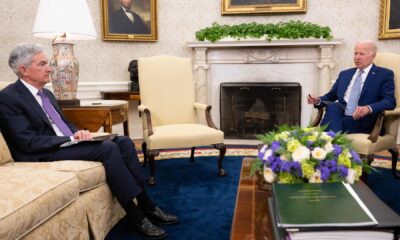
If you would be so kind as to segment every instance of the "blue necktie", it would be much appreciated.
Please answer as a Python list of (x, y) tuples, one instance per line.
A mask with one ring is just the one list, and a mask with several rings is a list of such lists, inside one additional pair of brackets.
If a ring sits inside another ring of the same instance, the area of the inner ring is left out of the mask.
[(43, 108), (49, 117), (52, 121), (60, 130), (65, 136), (72, 136), (73, 134), (69, 127), (66, 124), (61, 118), (59, 114), (56, 111), (48, 98), (42, 91), (43, 90), (38, 90), (40, 91), (36, 94), (40, 96), (42, 100), (42, 104)]
[(355, 110), (358, 105), (358, 101), (360, 96), (361, 90), (362, 75), (363, 71), (361, 69), (358, 74), (354, 81), (353, 87), (352, 87), (347, 105), (345, 111), (345, 115), (350, 116), (352, 116)]

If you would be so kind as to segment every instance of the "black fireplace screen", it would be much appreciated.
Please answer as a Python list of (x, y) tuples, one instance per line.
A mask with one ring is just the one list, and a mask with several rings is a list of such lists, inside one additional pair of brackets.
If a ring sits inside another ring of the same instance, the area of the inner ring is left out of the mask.
[(301, 107), (301, 86), (297, 83), (222, 83), (220, 87), (220, 122), (221, 129), (224, 133), (226, 138), (232, 138), (255, 139), (257, 134), (263, 134), (274, 129), (278, 126), (283, 124), (292, 125), (300, 125)]

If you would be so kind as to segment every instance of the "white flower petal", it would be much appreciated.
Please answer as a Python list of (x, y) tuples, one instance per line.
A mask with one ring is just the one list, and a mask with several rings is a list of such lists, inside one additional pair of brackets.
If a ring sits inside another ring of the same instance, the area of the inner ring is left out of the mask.
[(319, 147), (318, 147), (314, 148), (314, 149), (311, 154), (312, 154), (312, 157), (318, 160), (324, 160), (326, 156), (326, 154), (327, 154), (325, 150)]
[(276, 181), (277, 177), (277, 175), (271, 170), (273, 169), (264, 166), (264, 169), (263, 174), (264, 178), (268, 183), (272, 183)]

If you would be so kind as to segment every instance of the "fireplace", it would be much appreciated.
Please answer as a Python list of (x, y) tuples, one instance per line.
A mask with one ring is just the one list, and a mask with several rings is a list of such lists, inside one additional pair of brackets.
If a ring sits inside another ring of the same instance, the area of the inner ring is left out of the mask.
[(225, 138), (255, 139), (257, 134), (263, 134), (274, 129), (278, 126), (283, 124), (292, 125), (300, 125), (301, 111), (301, 86), (297, 83), (270, 83), (250, 83), (222, 83), (220, 86), (220, 123), (221, 129), (225, 134)]
[[(306, 98), (307, 94), (321, 95), (327, 92), (332, 84), (331, 73), (335, 66), (334, 55), (335, 46), (342, 44), (342, 39), (333, 39), (328, 41), (324, 39), (305, 39), (301, 40), (273, 40), (269, 41), (261, 40), (228, 41), (208, 42), (187, 42), (187, 46), (193, 49), (193, 67), (197, 102), (206, 103), (212, 106), (211, 116), (217, 127), (221, 129), (221, 123), (228, 124), (220, 117), (221, 84), (228, 83), (242, 83), (246, 84), (259, 83), (298, 83), (301, 87), (300, 100), (296, 101), (296, 106), (301, 103), (300, 126), (305, 127), (310, 123), (313, 110), (313, 106), (307, 103)], [(268, 118), (264, 113), (252, 118)], [(255, 113), (245, 113), (250, 115)]]

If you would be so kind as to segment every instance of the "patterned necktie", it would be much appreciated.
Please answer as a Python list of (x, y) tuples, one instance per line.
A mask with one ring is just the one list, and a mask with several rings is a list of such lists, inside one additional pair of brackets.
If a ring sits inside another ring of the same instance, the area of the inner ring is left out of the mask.
[(363, 72), (361, 69), (358, 74), (354, 81), (353, 87), (352, 87), (347, 105), (345, 111), (345, 115), (350, 116), (352, 116), (355, 110), (358, 105), (358, 101), (360, 96), (361, 91), (361, 87), (362, 77)]
[(38, 90), (40, 91), (36, 94), (41, 97), (42, 101), (42, 104), (43, 108), (49, 117), (52, 121), (60, 130), (65, 136), (72, 136), (73, 134), (69, 127), (66, 124), (61, 118), (59, 114), (56, 111), (48, 98), (42, 91), (43, 90)]

